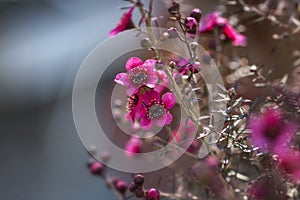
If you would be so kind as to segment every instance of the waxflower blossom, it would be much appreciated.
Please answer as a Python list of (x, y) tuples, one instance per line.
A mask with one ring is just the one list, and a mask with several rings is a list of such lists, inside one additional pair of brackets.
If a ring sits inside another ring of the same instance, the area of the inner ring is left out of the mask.
[(248, 189), (249, 196), (254, 200), (258, 200), (275, 199), (288, 199), (284, 192), (278, 192), (278, 190), (283, 191), (285, 191), (285, 189), (283, 185), (281, 180), (276, 176), (263, 176), (256, 180)]
[(155, 122), (157, 126), (162, 127), (166, 125), (170, 124), (173, 119), (173, 118), (172, 114), (168, 110), (175, 106), (176, 100), (176, 99), (174, 94), (170, 92), (163, 94), (161, 98), (159, 93), (155, 91), (151, 90), (148, 90), (143, 96), (143, 100), (146, 106), (147, 107), (143, 110), (140, 111), (144, 114), (140, 121), (140, 126), (145, 129), (150, 129), (152, 126), (154, 121)]
[(143, 143), (141, 139), (137, 137), (133, 136), (127, 141), (127, 142), (125, 146), (126, 155), (129, 157), (132, 157), (137, 154), (141, 152)]
[(128, 102), (127, 107), (128, 112), (125, 115), (125, 119), (126, 119), (132, 124), (130, 125), (134, 125), (136, 119), (139, 119), (141, 116), (139, 111), (142, 109), (144, 109), (144, 105), (142, 103), (142, 95), (138, 94), (134, 94), (129, 98)]
[(212, 12), (214, 13), (210, 13), (205, 16), (204, 17), (202, 20), (200, 24), (200, 30), (199, 28), (200, 33), (210, 32), (211, 31), (218, 25), (219, 25), (217, 20), (219, 18), (219, 14), (216, 12)]
[(182, 59), (178, 61), (177, 65), (178, 69), (178, 72), (182, 75), (186, 75), (189, 71), (193, 73), (197, 73), (201, 70), (201, 66), (200, 62), (196, 62), (192, 63), (186, 58), (182, 58)]
[(244, 35), (237, 33), (235, 29), (227, 22), (224, 27), (223, 29), (223, 33), (226, 37), (227, 39), (231, 40), (234, 46), (245, 46), (246, 44), (246, 37)]
[(226, 38), (230, 40), (234, 46), (245, 46), (246, 44), (246, 37), (243, 35), (237, 32), (230, 24), (227, 19), (224, 18), (220, 16), (218, 12), (212, 12), (214, 13), (209, 13), (209, 14), (205, 16), (201, 22), (199, 31), (200, 33), (204, 33), (212, 31), (214, 28), (219, 27), (221, 28), (222, 32), (226, 37)]
[(155, 61), (151, 59), (147, 60), (141, 65), (136, 65), (141, 63), (140, 62), (137, 58), (132, 58), (127, 61), (126, 65), (127, 73), (121, 73), (117, 74), (115, 78), (115, 82), (120, 84), (126, 86), (126, 91), (129, 96), (131, 96), (139, 91), (140, 87), (145, 86), (150, 87), (148, 88), (153, 88), (157, 85), (158, 81), (158, 78), (154, 70), (155, 65)]
[(279, 165), (282, 171), (286, 173), (294, 182), (300, 182), (300, 164), (299, 166), (300, 160), (300, 152), (298, 151), (289, 149), (288, 151), (282, 152), (284, 151), (279, 152), (278, 157), (279, 155)]
[(135, 7), (135, 5), (133, 5), (128, 11), (124, 13), (122, 17), (118, 23), (116, 27), (109, 32), (109, 36), (114, 36), (121, 32), (126, 30), (129, 29), (134, 28), (134, 26), (131, 17), (132, 19), (132, 14)]
[(251, 138), (252, 144), (260, 148), (264, 151), (273, 151), (275, 152), (280, 151), (285, 148), (288, 142), (290, 142), (292, 133), (293, 133), (294, 129), (293, 125), (286, 123), (283, 119), (281, 111), (276, 109), (270, 109), (263, 114), (251, 120), (249, 126), (252, 131)]

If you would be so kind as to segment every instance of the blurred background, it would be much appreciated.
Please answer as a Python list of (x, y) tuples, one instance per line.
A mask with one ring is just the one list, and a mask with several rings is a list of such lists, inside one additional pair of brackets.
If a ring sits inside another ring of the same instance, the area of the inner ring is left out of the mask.
[(90, 175), (85, 163), (88, 156), (76, 132), (72, 116), (71, 101), (71, 95), (73, 83), (76, 73), (84, 59), (95, 46), (108, 37), (108, 33), (117, 23), (122, 13), (118, 8), (128, 4), (118, 0), (111, 1), (91, 0), (0, 0), (0, 114), (1, 148), (0, 153), (2, 160), (0, 166), (0, 199), (19, 200), (62, 200), (71, 199), (76, 200), (115, 199), (112, 193), (106, 189), (105, 184), (100, 178)]

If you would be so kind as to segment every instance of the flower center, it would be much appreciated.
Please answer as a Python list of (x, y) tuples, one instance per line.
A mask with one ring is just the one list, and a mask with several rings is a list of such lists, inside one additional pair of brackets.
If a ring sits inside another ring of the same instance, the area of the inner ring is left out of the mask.
[(149, 110), (149, 118), (152, 119), (156, 119), (162, 117), (164, 113), (164, 108), (163, 106), (159, 104), (154, 104), (156, 105), (152, 105)]
[(133, 84), (135, 85), (139, 85), (147, 81), (148, 77), (147, 72), (147, 70), (143, 68), (135, 67), (137, 68), (132, 69), (131, 72), (130, 78)]
[(266, 128), (265, 132), (265, 136), (270, 140), (276, 140), (280, 134), (280, 126), (273, 126), (275, 127), (270, 127)]

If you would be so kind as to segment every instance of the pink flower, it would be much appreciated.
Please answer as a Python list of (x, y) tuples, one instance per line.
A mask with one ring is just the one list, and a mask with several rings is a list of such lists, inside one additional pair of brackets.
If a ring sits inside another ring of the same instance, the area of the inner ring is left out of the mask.
[(186, 73), (189, 71), (191, 71), (193, 73), (197, 73), (201, 70), (201, 66), (200, 62), (196, 62), (192, 63), (186, 58), (182, 58), (177, 64), (179, 73), (182, 75), (188, 74)]
[(282, 181), (279, 177), (274, 174), (272, 175), (259, 177), (254, 183), (252, 183), (248, 189), (248, 192), (250, 196), (250, 199), (257, 200), (267, 200), (271, 199), (282, 200), (288, 199), (285, 192), (277, 192), (280, 191), (285, 191), (285, 188)]
[(126, 113), (125, 118), (126, 119), (132, 124), (130, 125), (134, 125), (136, 119), (138, 119), (142, 117), (139, 112), (141, 109), (145, 109), (145, 107), (142, 103), (142, 96), (139, 94), (134, 94), (129, 98), (128, 102), (127, 107), (128, 112)]
[(158, 78), (155, 73), (154, 69), (155, 65), (155, 61), (151, 59), (145, 61), (145, 63), (141, 65), (137, 65), (141, 63), (139, 59), (134, 57), (129, 59), (126, 64), (127, 73), (121, 73), (117, 74), (115, 78), (115, 82), (120, 84), (126, 86), (126, 91), (129, 96), (131, 96), (139, 91), (139, 87), (146, 86), (150, 88), (154, 88), (157, 84), (158, 82)]
[(237, 33), (235, 29), (228, 23), (226, 23), (223, 29), (223, 31), (224, 35), (228, 38), (227, 39), (231, 40), (234, 46), (245, 46), (246, 44), (246, 37), (244, 35)]
[(202, 20), (200, 24), (200, 30), (199, 28), (200, 33), (203, 33), (212, 31), (217, 25), (217, 19), (219, 18), (219, 14), (217, 12), (214, 12), (207, 14)]
[(143, 143), (141, 139), (135, 136), (132, 136), (127, 142), (125, 146), (126, 155), (129, 157), (132, 157), (137, 154), (141, 152), (142, 148), (142, 145)]
[(279, 152), (285, 149), (287, 145), (291, 140), (292, 135), (295, 130), (293, 125), (285, 122), (282, 117), (281, 110), (271, 109), (261, 115), (251, 120), (249, 126), (252, 131), (251, 138), (252, 144), (260, 148), (264, 151), (270, 151)]
[(135, 5), (133, 5), (128, 11), (124, 13), (122, 17), (115, 28), (109, 32), (109, 36), (113, 36), (116, 35), (121, 32), (128, 29), (134, 28), (134, 26), (131, 18), (132, 16), (133, 11), (135, 7)]
[(149, 129), (153, 126), (153, 122), (155, 122), (157, 126), (162, 127), (166, 125), (170, 124), (173, 118), (172, 114), (168, 110), (175, 106), (176, 100), (176, 99), (174, 94), (170, 92), (163, 94), (161, 98), (158, 92), (152, 90), (148, 90), (143, 96), (143, 100), (145, 104), (146, 108), (140, 112), (143, 112), (143, 116), (141, 119), (140, 123), (141, 127), (145, 129)]
[(211, 13), (209, 13), (209, 14), (205, 16), (201, 23), (199, 31), (201, 32), (199, 33), (204, 33), (212, 31), (217, 26), (221, 28), (223, 33), (226, 37), (228, 39), (232, 41), (233, 46), (245, 46), (246, 44), (246, 37), (243, 35), (237, 32), (230, 24), (227, 19), (224, 18), (219, 15), (219, 13), (215, 12)]
[(279, 152), (278, 157), (279, 155), (279, 165), (283, 172), (285, 172), (292, 180), (296, 182), (300, 182), (300, 152), (298, 151), (293, 150), (289, 150), (284, 152)]

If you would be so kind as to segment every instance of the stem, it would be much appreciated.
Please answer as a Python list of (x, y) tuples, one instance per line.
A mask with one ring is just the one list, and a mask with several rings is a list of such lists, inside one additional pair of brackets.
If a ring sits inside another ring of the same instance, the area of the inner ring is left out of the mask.
[(168, 66), (167, 65), (164, 69), (165, 72), (170, 82), (173, 87), (173, 91), (175, 95), (177, 100), (179, 101), (180, 105), (182, 105), (186, 113), (190, 116), (192, 120), (198, 128), (199, 124), (199, 122), (196, 116), (193, 112), (186, 104), (181, 94), (180, 90), (172, 76)]
[(165, 140), (158, 136), (154, 136), (154, 140), (155, 139), (166, 144), (168, 144), (180, 151), (184, 153), (186, 155), (194, 159), (199, 160), (199, 158), (195, 155), (186, 151), (180, 147), (174, 144), (170, 143), (167, 143), (169, 142)]

